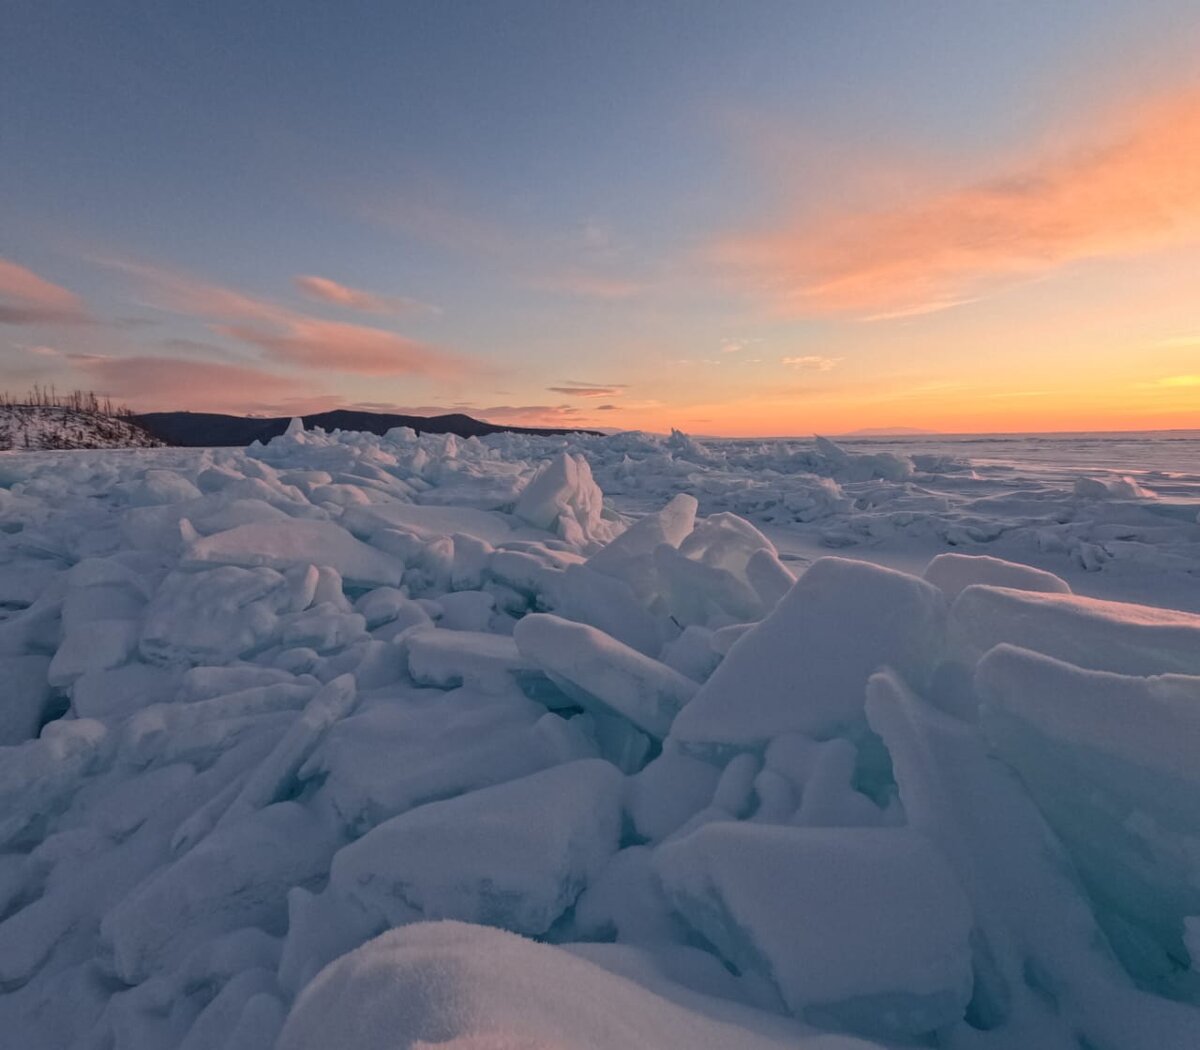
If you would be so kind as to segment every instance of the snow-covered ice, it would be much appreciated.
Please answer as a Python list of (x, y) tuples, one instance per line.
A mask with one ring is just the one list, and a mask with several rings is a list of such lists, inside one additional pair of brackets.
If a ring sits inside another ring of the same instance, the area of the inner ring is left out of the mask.
[(654, 860), (670, 903), (718, 949), (727, 963), (771, 978), (791, 1012), (810, 1019), (819, 1017), (887, 1038), (925, 1036), (961, 1018), (971, 995), (970, 938), (973, 917), (966, 897), (949, 867), (928, 840), (907, 829), (800, 828), (722, 821), (710, 823), (662, 847)]
[(330, 894), (351, 898), (366, 911), (377, 914), (386, 926), (401, 925), (416, 918), (464, 920), (535, 935), (546, 934), (616, 850), (620, 840), (622, 775), (612, 764), (599, 759), (583, 759), (453, 798), (424, 805), (386, 821), (338, 853), (330, 870)]
[(1195, 438), (938, 442), (699, 441), (684, 434), (490, 438), (309, 432), (296, 425), (264, 447), (6, 453), (0, 469), (0, 1043), (28, 1050), (397, 1050), (402, 1047), (849, 1047), (922, 1045), (961, 1050), (1195, 1050), (1200, 1023), (1200, 482)]

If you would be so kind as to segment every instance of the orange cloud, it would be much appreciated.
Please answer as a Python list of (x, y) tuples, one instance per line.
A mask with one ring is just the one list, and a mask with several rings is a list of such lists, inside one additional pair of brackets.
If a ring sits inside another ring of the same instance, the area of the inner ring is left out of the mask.
[(434, 307), (414, 299), (398, 296), (386, 296), (350, 287), (324, 277), (309, 275), (293, 277), (294, 282), (305, 295), (314, 300), (369, 313), (398, 315), (408, 313), (435, 311)]
[(882, 318), (914, 315), (954, 306), (998, 280), (1035, 275), (1076, 260), (1134, 254), (1192, 240), (1200, 234), (1200, 92), (1192, 91), (1147, 103), (1111, 122), (1099, 145), (1050, 158), (1042, 158), (981, 183), (956, 190), (934, 192), (894, 208), (727, 237), (715, 246), (713, 258), (740, 273), (754, 290), (768, 295), (782, 312), (794, 315), (851, 313)]
[(18, 325), (45, 323), (81, 323), (89, 320), (83, 301), (75, 294), (42, 278), (31, 271), (13, 262), (0, 258), (0, 323)]
[(297, 365), (374, 375), (414, 375), (450, 379), (480, 370), (479, 365), (452, 351), (410, 339), (383, 328), (324, 320), (236, 290), (203, 282), (177, 273), (122, 260), (105, 260), (106, 264), (135, 275), (149, 284), (167, 309), (208, 320), (214, 332), (256, 347), (278, 360)]

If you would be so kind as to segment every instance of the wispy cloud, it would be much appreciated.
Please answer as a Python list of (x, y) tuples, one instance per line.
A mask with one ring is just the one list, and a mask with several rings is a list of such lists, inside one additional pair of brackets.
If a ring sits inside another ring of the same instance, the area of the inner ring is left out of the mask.
[(474, 410), (481, 418), (491, 422), (501, 422), (519, 425), (577, 425), (584, 415), (577, 407), (564, 404), (559, 405), (507, 406), (496, 406), (484, 407)]
[(602, 398), (620, 396), (627, 388), (627, 384), (595, 383), (571, 381), (566, 381), (563, 385), (547, 387), (549, 391), (566, 395), (587, 398)]
[(41, 277), (26, 268), (0, 257), (0, 324), (25, 325), (48, 323), (83, 323), (91, 320), (82, 299), (72, 292)]
[(757, 338), (726, 338), (721, 341), (720, 349), (721, 353), (727, 354), (740, 353), (746, 350), (761, 344), (764, 340)]
[(191, 353), (196, 353), (206, 356), (227, 357), (231, 356), (229, 350), (214, 343), (185, 337), (171, 337), (161, 340), (160, 345), (164, 348)]
[(913, 196), (906, 204), (884, 210), (805, 222), (773, 222), (770, 229), (728, 236), (714, 246), (713, 258), (739, 272), (751, 289), (769, 297), (778, 310), (792, 315), (855, 314), (884, 319), (954, 307), (1005, 280), (1039, 274), (1083, 258), (1125, 256), (1195, 239), (1200, 235), (1200, 92), (1193, 90), (1154, 100), (1106, 123), (1089, 148), (1033, 158), (976, 185)]
[(541, 426), (558, 427), (587, 426), (589, 421), (587, 412), (568, 404), (546, 405), (508, 405), (480, 406), (470, 402), (461, 402), (448, 406), (443, 405), (385, 406), (355, 405), (351, 407), (391, 412), (404, 415), (431, 416), (459, 413), (464, 413), (489, 422), (519, 426)]
[(269, 300), (170, 271), (123, 260), (103, 260), (107, 264), (143, 280), (161, 307), (206, 321), (214, 332), (259, 349), (277, 361), (307, 367), (375, 375), (412, 375), (449, 380), (484, 370), (479, 364), (451, 350), (414, 340), (384, 328), (327, 320), (291, 309)]
[(820, 355), (805, 355), (801, 356), (783, 357), (780, 360), (782, 364), (805, 370), (828, 372), (832, 370), (843, 360), (839, 357), (831, 357)]
[(218, 324), (213, 327), (220, 334), (257, 347), (276, 360), (311, 368), (340, 370), (368, 375), (412, 375), (440, 379), (457, 379), (469, 372), (466, 360), (448, 351), (377, 328), (294, 315), (278, 329), (244, 324)]
[(1186, 374), (1164, 377), (1158, 380), (1155, 385), (1163, 387), (1200, 387), (1200, 374)]
[(868, 315), (861, 319), (866, 322), (872, 322), (903, 319), (922, 316), (943, 311), (978, 301), (979, 297), (969, 297), (965, 298), (956, 298), (936, 299)]
[(293, 278), (295, 284), (307, 297), (316, 301), (368, 313), (397, 316), (401, 315), (437, 312), (437, 308), (430, 304), (408, 297), (378, 294), (345, 285), (328, 278), (312, 275), (301, 275)]

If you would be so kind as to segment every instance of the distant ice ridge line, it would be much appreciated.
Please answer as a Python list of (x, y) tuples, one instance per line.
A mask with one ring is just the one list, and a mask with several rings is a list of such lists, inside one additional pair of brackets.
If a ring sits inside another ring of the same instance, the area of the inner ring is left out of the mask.
[[(622, 434), (613, 438), (326, 433), (297, 426), (251, 449), (12, 455), (0, 458), (0, 1027), (12, 1045), (83, 1050), (462, 1047), (849, 1049), (888, 1046), (1193, 1050), (1200, 1025), (1200, 904), (1194, 875), (1200, 801), (1200, 615), (1079, 595), (1072, 584), (1121, 579), (1151, 587), (1188, 558), (1198, 527), (1179, 492), (1094, 491), (1065, 477), (1033, 487), (941, 457), (852, 452), (826, 441), (753, 445)], [(894, 553), (918, 534), (928, 550), (917, 573), (846, 557), (788, 558), (775, 539), (850, 553)], [(1072, 577), (996, 556), (1025, 548)], [(1066, 537), (1059, 552), (1037, 546), (1041, 535)]]

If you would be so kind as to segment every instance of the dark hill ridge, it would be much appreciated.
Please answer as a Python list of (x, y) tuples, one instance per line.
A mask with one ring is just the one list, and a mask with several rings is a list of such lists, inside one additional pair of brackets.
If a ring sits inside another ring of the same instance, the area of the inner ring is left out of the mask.
[[(180, 411), (148, 413), (132, 416), (133, 420), (167, 445), (187, 447), (244, 446), (256, 440), (265, 442), (284, 433), (292, 417), (242, 417), (229, 415)], [(345, 410), (336, 410), (302, 417), (306, 428), (320, 428), (326, 430), (365, 431), (380, 435), (395, 427), (409, 427), (420, 433), (451, 433), (464, 438), (506, 432), (551, 436), (573, 433), (600, 433), (578, 428), (536, 428), (496, 425), (462, 414), (451, 414), (429, 417)]]

